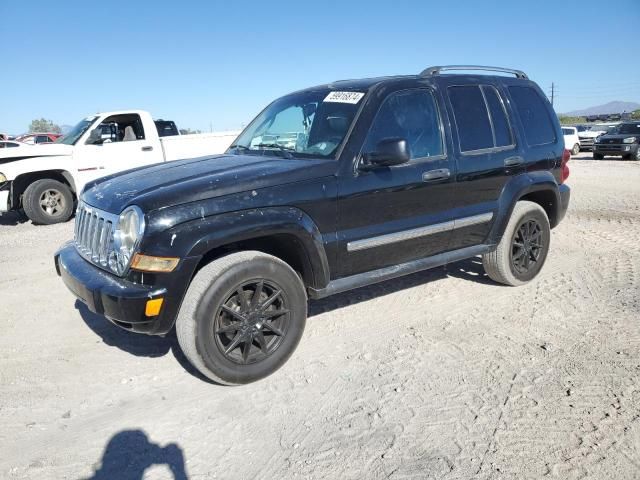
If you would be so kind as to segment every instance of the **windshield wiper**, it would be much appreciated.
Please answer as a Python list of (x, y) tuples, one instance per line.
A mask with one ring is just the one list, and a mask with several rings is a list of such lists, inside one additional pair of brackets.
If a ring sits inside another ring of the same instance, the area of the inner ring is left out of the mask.
[(285, 147), (276, 143), (261, 143), (254, 146), (261, 148), (276, 148), (283, 152), (284, 155), (289, 159), (293, 157), (291, 153), (296, 151), (295, 148), (287, 147)]

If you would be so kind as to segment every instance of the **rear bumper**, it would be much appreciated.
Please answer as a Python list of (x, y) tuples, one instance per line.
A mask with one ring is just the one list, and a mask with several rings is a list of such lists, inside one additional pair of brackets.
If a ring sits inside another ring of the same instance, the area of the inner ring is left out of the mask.
[[(165, 277), (164, 285), (145, 285), (115, 276), (94, 266), (78, 254), (74, 245), (70, 241), (56, 253), (54, 259), (57, 272), (69, 290), (94, 313), (104, 316), (115, 325), (134, 332), (159, 335), (166, 334), (173, 326), (181, 302), (189, 282), (183, 275), (192, 265), (188, 260), (186, 268), (176, 269), (176, 277)], [(147, 301), (162, 297), (164, 300), (159, 316), (147, 317), (145, 311)]]

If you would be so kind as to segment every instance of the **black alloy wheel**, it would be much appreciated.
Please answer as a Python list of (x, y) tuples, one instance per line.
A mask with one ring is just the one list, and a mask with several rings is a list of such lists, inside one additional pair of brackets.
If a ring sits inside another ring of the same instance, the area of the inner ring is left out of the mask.
[(239, 285), (229, 294), (216, 313), (213, 325), (216, 344), (225, 358), (233, 362), (246, 365), (263, 361), (277, 350), (288, 330), (290, 313), (287, 295), (284, 290), (273, 282), (262, 279), (257, 279)]
[(545, 246), (542, 228), (540, 224), (534, 219), (530, 218), (521, 224), (516, 231), (512, 241), (512, 246), (511, 257), (512, 267), (518, 274), (525, 274), (533, 269), (538, 268), (538, 263)]

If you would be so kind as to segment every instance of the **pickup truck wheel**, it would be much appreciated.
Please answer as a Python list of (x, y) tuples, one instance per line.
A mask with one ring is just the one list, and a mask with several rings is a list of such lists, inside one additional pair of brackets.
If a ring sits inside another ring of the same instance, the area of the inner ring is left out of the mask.
[(596, 153), (593, 153), (593, 159), (596, 160), (603, 160), (604, 156), (604, 155)]
[(176, 320), (176, 329), (178, 341), (186, 357), (203, 375), (216, 382), (228, 385), (246, 384), (263, 378), (274, 372), (286, 362), (297, 346), (303, 333), (307, 315), (307, 299), (304, 286), (300, 278), (290, 266), (276, 257), (255, 251), (245, 251), (224, 256), (203, 267), (196, 275), (190, 284)]
[(30, 184), (26, 189), (24, 193), (22, 202), (25, 213), (34, 224), (42, 224), (46, 225), (68, 221), (73, 212), (73, 196), (68, 186), (58, 181), (51, 179), (40, 179)]
[(574, 155), (578, 155), (580, 151), (580, 147), (578, 143), (577, 143), (573, 146), (572, 153)]
[(522, 285), (533, 279), (540, 271), (546, 259), (550, 243), (550, 227), (548, 218), (543, 208), (536, 203), (528, 201), (517, 202), (502, 238), (495, 251), (483, 255), (483, 263), (485, 270), (490, 278), (497, 282), (512, 286)]

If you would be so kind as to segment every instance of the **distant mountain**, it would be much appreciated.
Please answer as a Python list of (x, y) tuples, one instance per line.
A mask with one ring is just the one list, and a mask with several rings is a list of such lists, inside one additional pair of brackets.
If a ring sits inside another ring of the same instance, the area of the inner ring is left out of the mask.
[(572, 116), (582, 116), (604, 114), (611, 114), (627, 112), (631, 112), (640, 108), (640, 104), (635, 102), (613, 101), (602, 105), (590, 107), (585, 109), (567, 112), (563, 115)]

